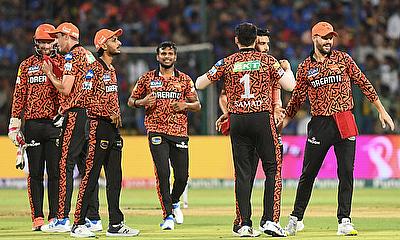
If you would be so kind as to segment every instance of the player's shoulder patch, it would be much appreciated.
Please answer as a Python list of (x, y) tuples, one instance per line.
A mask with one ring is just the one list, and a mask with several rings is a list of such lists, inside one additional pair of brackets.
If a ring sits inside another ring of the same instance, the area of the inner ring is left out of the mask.
[(85, 53), (88, 63), (91, 64), (96, 61), (96, 59), (90, 51), (86, 51), (86, 55)]
[(216, 62), (215, 66), (218, 67), (224, 65), (224, 59), (220, 59), (220, 60)]
[(73, 57), (73, 53), (71, 52), (70, 52), (68, 53), (64, 56), (64, 59), (67, 61), (71, 61)]
[(273, 64), (273, 68), (276, 70), (280, 68), (281, 66), (279, 62), (277, 61)]

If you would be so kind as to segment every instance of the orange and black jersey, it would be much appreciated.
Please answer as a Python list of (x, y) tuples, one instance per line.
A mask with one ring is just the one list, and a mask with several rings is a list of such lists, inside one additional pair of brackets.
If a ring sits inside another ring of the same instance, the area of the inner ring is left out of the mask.
[(94, 72), (93, 89), (93, 94), (89, 98), (87, 109), (88, 116), (93, 118), (100, 117), (105, 118), (111, 120), (110, 115), (120, 115), (119, 101), (118, 96), (118, 88), (117, 81), (116, 72), (113, 66), (108, 67), (104, 61), (100, 58), (98, 58), (97, 61), (92, 64), (91, 68)]
[[(58, 92), (46, 75), (42, 70), (43, 59), (41, 56), (33, 55), (21, 62), (19, 67), (13, 96), (11, 116), (15, 118), (21, 118), (22, 112), (24, 110), (24, 119), (28, 120), (31, 119), (52, 119), (57, 113), (59, 106)], [(63, 66), (63, 57), (57, 54), (53, 59), (59, 66)]]
[(336, 113), (353, 109), (354, 104), (352, 94), (351, 83), (358, 85), (363, 93), (369, 101), (373, 102), (378, 99), (377, 93), (370, 82), (361, 71), (351, 57), (347, 53), (335, 50), (332, 50), (323, 62), (317, 62), (313, 56), (314, 51), (299, 65), (296, 76), (296, 85), (291, 98), (286, 109), (288, 117), (293, 118), (306, 99), (307, 95), (309, 99), (311, 107), (311, 116), (330, 116)]
[(166, 78), (160, 75), (159, 69), (145, 73), (138, 81), (132, 91), (131, 97), (135, 99), (141, 99), (153, 92), (156, 96), (156, 103), (151, 107), (146, 107), (145, 125), (148, 132), (152, 132), (161, 133), (174, 136), (180, 136), (184, 137), (187, 136), (187, 127), (188, 123), (187, 118), (187, 111), (175, 112), (171, 106), (171, 103), (176, 102), (183, 102), (188, 98), (197, 97), (192, 79), (184, 73), (175, 69), (174, 72), (174, 77)]
[(94, 72), (91, 68), (91, 64), (93, 64), (96, 60), (92, 53), (78, 44), (73, 46), (70, 51), (64, 56), (65, 62), (64, 66), (63, 75), (73, 75), (75, 78), (70, 94), (67, 96), (62, 96), (60, 103), (61, 105), (61, 112), (63, 113), (67, 110), (71, 108), (86, 108), (87, 103), (87, 99), (90, 95), (92, 90), (92, 81), (94, 76)]
[(216, 81), (223, 79), (224, 81), (228, 104), (228, 112), (237, 114), (267, 111), (271, 113), (273, 109), (272, 106), (272, 97), (273, 89), (279, 88), (278, 80), (284, 75), (284, 71), (277, 60), (273, 56), (259, 52), (252, 48), (246, 48), (220, 60), (207, 72), (207, 76), (210, 81)]

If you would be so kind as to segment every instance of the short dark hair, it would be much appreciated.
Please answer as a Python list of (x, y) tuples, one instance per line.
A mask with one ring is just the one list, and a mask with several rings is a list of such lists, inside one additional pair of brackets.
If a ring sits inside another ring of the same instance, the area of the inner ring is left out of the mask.
[(97, 52), (98, 57), (100, 57), (104, 54), (105, 50), (104, 49), (100, 47), (98, 51)]
[(235, 35), (238, 39), (238, 41), (241, 45), (245, 46), (249, 46), (253, 44), (255, 42), (257, 35), (257, 28), (254, 24), (246, 22), (240, 24), (235, 27)]
[(270, 32), (267, 28), (263, 29), (265, 28), (257, 28), (257, 36), (266, 36), (270, 37)]
[(161, 42), (156, 49), (156, 53), (158, 54), (161, 48), (161, 50), (164, 50), (165, 48), (169, 48), (173, 49), (175, 53), (177, 52), (177, 48), (175, 43), (171, 41), (163, 41), (165, 42)]

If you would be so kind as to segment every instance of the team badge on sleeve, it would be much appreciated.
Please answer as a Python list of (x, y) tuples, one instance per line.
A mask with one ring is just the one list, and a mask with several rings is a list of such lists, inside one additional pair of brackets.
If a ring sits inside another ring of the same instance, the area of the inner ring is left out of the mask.
[(207, 72), (212, 76), (217, 72), (217, 70), (214, 66)]
[(68, 62), (64, 64), (64, 70), (67, 71), (71, 71), (72, 69), (72, 63)]
[(224, 65), (224, 59), (220, 59), (220, 60), (216, 62), (215, 66), (218, 67)]

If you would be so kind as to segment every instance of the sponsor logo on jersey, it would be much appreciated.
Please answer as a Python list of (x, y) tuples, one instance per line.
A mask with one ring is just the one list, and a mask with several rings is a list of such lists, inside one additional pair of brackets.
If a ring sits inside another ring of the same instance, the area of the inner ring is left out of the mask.
[(151, 88), (156, 87), (162, 87), (163, 86), (163, 82), (159, 80), (152, 80), (154, 81), (150, 81), (150, 87), (153, 87)]
[(223, 65), (224, 63), (224, 59), (220, 59), (220, 60), (216, 62), (215, 66), (218, 67)]
[(117, 140), (116, 142), (116, 146), (120, 148), (124, 147), (123, 146), (123, 141), (121, 140)]
[(162, 139), (161, 136), (155, 136), (151, 138), (151, 141), (153, 145), (158, 145), (162, 143)]
[(177, 143), (176, 146), (176, 147), (186, 149), (188, 148), (188, 145), (184, 142), (182, 141), (181, 143)]
[(101, 140), (100, 143), (100, 147), (105, 150), (108, 148), (109, 142), (110, 141), (105, 140)]
[(164, 91), (158, 91), (160, 92), (156, 92), (156, 98), (159, 99), (180, 99), (181, 95), (181, 93), (180, 92)]
[(31, 84), (37, 84), (46, 82), (47, 77), (45, 76), (47, 75), (42, 75), (40, 76), (33, 76), (29, 77), (29, 81), (27, 81)]
[(31, 74), (39, 71), (40, 70), (40, 66), (36, 66), (38, 65), (34, 66), (30, 66), (28, 69), (28, 74)]
[(96, 61), (96, 60), (92, 53), (88, 51), (87, 50), (86, 56), (88, 63), (91, 64)]
[(72, 63), (67, 62), (67, 63), (64, 64), (64, 70), (67, 71), (71, 71), (72, 69)]
[(318, 75), (319, 71), (319, 68), (313, 68), (309, 70), (308, 69), (307, 75), (308, 77), (312, 77)]
[(116, 85), (110, 85), (106, 86), (106, 93), (115, 92), (119, 91), (118, 90), (118, 86)]
[(110, 74), (104, 74), (103, 77), (103, 81), (105, 81), (106, 82), (111, 80), (111, 78)]
[(92, 88), (92, 82), (91, 82), (86, 81), (82, 83), (82, 89), (85, 90), (91, 90)]
[(214, 67), (216, 66), (214, 66), (208, 71), (209, 75), (213, 76), (217, 71), (218, 70)]
[(315, 145), (319, 145), (322, 143), (319, 141), (317, 141), (315, 137), (310, 138), (312, 139), (309, 138), (306, 140), (310, 143)]
[(251, 71), (258, 70), (259, 70), (261, 65), (259, 60), (253, 60), (255, 61), (239, 62), (235, 63), (234, 65), (233, 72)]
[(73, 56), (73, 54), (71, 53), (67, 53), (64, 58), (65, 58), (66, 61), (68, 61), (72, 60)]
[(94, 77), (94, 73), (92, 69), (89, 69), (85, 76), (86, 79), (92, 79)]
[(335, 75), (333, 76), (328, 76), (313, 80), (312, 82), (311, 80), (311, 85), (315, 88), (316, 88), (329, 84), (338, 83), (342, 81), (341, 76), (342, 75)]

